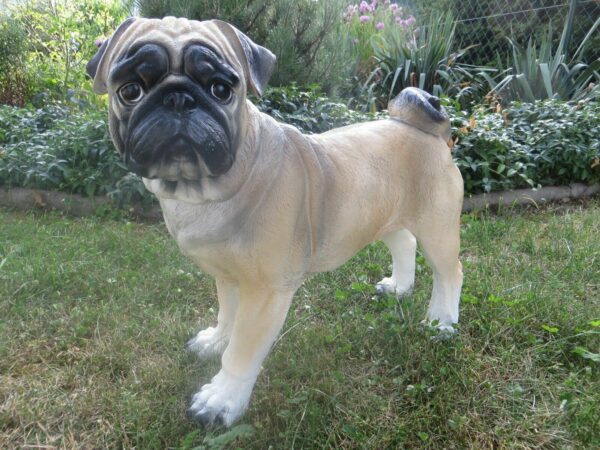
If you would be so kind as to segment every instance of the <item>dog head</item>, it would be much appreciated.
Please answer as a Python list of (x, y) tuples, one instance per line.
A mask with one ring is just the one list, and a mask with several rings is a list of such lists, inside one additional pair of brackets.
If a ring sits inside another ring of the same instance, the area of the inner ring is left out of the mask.
[(191, 181), (217, 177), (229, 171), (233, 164), (245, 132), (246, 94), (248, 90), (260, 96), (275, 66), (275, 56), (268, 50), (255, 44), (244, 34), (225, 22), (214, 20), (201, 22), (178, 18), (168, 17), (163, 19), (129, 19), (122, 23), (87, 65), (87, 71), (94, 81), (94, 91), (100, 94), (109, 93), (109, 126), (114, 143), (131, 171), (146, 178), (162, 180), (166, 182)]

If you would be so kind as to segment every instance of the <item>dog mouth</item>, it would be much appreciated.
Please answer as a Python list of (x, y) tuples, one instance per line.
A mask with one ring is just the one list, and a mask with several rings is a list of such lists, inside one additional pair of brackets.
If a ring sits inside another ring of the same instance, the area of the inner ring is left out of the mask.
[(143, 177), (151, 179), (160, 179), (173, 182), (182, 180), (189, 181), (197, 181), (202, 178), (215, 176), (204, 162), (194, 144), (189, 139), (178, 136), (164, 142), (157, 146), (163, 150), (150, 157), (142, 153), (141, 155), (132, 152), (126, 155), (126, 164), (129, 170)]
[(129, 170), (143, 177), (151, 179), (162, 179), (168, 181), (197, 181), (203, 178), (215, 177), (228, 171), (233, 163), (234, 157), (230, 141), (222, 129), (202, 117), (192, 121), (163, 116), (161, 121), (160, 115), (154, 117), (133, 129), (125, 146), (124, 159)]
[(197, 181), (202, 178), (214, 176), (201, 157), (199, 149), (196, 146), (187, 136), (179, 134), (160, 145), (163, 150), (159, 158), (154, 158), (154, 161), (146, 166), (147, 170), (144, 176), (151, 179), (160, 179), (173, 182), (182, 180), (187, 181)]

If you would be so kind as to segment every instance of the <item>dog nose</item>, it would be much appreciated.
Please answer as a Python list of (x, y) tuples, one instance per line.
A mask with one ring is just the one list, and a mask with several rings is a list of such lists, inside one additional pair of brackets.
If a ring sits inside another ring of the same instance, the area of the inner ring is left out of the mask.
[(195, 107), (196, 103), (194, 98), (190, 94), (183, 92), (171, 92), (164, 96), (163, 101), (163, 105), (176, 111), (180, 112), (189, 110)]

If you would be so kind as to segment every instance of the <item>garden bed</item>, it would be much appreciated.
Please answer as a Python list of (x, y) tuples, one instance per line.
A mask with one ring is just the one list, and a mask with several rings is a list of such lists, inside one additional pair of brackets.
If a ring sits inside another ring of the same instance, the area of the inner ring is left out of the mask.
[[(508, 108), (491, 111), (482, 106), (468, 112), (453, 107), (447, 101), (446, 108), (452, 120), (453, 140), (453, 157), (463, 176), (466, 196), (485, 194), (487, 199), (494, 199), (497, 195), (491, 193), (536, 188), (515, 196), (538, 198), (570, 196), (579, 194), (541, 190), (547, 186), (568, 186), (576, 182), (592, 186), (600, 182), (600, 106), (595, 102), (572, 103), (546, 101), (533, 104), (515, 104)], [(58, 191), (94, 198), (97, 204), (105, 196), (110, 198), (113, 205), (128, 209), (151, 204), (154, 200), (139, 178), (127, 172), (108, 136), (106, 111), (76, 110), (60, 104), (52, 104), (39, 109), (19, 108), (0, 106), (0, 185), (10, 189), (17, 187), (48, 191)], [(281, 121), (294, 125), (307, 134), (321, 132), (337, 127), (385, 116), (360, 113), (328, 99), (317, 89), (302, 91), (291, 87), (271, 90), (257, 103), (260, 109)], [(493, 200), (473, 200), (478, 205)], [(514, 199), (512, 194), (503, 194), (499, 197)]]

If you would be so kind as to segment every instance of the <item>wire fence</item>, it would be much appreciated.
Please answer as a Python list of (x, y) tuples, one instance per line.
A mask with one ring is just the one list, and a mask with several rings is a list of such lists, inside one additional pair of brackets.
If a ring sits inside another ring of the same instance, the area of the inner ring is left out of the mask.
[[(457, 44), (462, 48), (471, 45), (475, 45), (462, 61), (477, 64), (490, 64), (507, 54), (510, 45), (507, 38), (511, 38), (524, 46), (531, 37), (538, 42), (551, 26), (553, 40), (558, 41), (568, 17), (570, 8), (574, 8), (570, 44), (570, 51), (576, 48), (586, 35), (595, 21), (600, 17), (600, 0), (434, 0), (433, 2), (415, 1), (417, 9), (426, 14), (439, 14), (451, 9), (457, 23), (456, 34)], [(595, 59), (600, 57), (600, 29), (597, 29), (589, 43), (587, 51), (587, 59)]]

